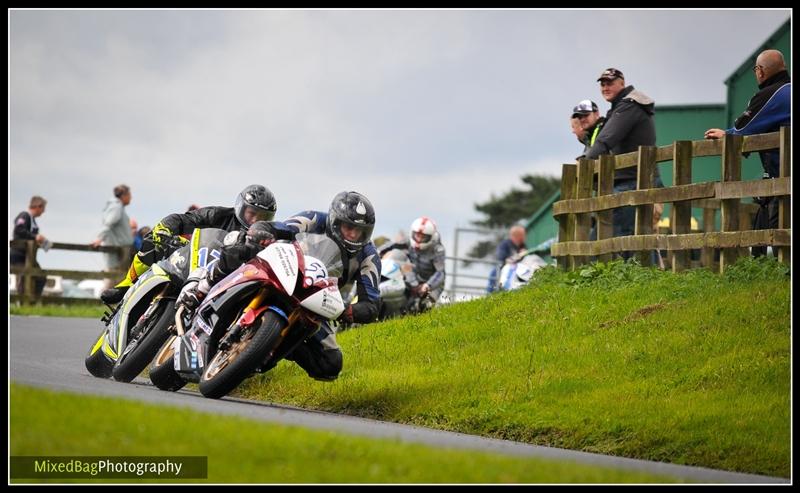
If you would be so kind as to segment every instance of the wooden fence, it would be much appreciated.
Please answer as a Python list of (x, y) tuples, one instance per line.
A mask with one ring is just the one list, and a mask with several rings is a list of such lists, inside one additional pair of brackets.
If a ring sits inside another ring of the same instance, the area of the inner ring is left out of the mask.
[[(604, 155), (595, 160), (581, 159), (577, 164), (564, 164), (562, 168), (561, 200), (553, 204), (553, 213), (559, 224), (558, 242), (552, 246), (551, 253), (563, 269), (573, 269), (595, 258), (606, 262), (622, 251), (633, 251), (643, 265), (650, 265), (652, 250), (667, 251), (666, 267), (678, 271), (693, 267), (689, 258), (689, 250), (701, 249), (700, 266), (717, 269), (721, 272), (741, 255), (747, 255), (748, 247), (771, 246), (781, 262), (790, 263), (791, 138), (790, 127), (782, 127), (779, 132), (747, 136), (726, 135), (720, 140), (678, 141), (663, 147), (641, 146), (637, 152), (619, 155)], [(741, 153), (778, 149), (780, 154), (780, 176), (774, 179), (741, 181)], [(758, 206), (740, 201), (747, 197), (779, 197), (779, 220), (777, 229), (751, 230), (750, 216)], [(703, 156), (721, 156), (721, 182), (692, 183), (692, 158)], [(636, 206), (635, 233), (631, 236), (613, 237), (612, 210), (621, 206)], [(612, 193), (615, 169), (638, 167), (637, 190)], [(653, 230), (653, 208), (655, 203), (671, 203), (670, 226), (672, 234), (656, 234)], [(657, 162), (673, 161), (673, 187), (652, 188)], [(702, 232), (691, 232), (691, 207), (703, 208)], [(597, 241), (589, 241), (592, 213), (596, 214)], [(721, 232), (714, 231), (716, 209), (721, 210)], [(719, 261), (715, 260), (716, 250), (720, 250)]]
[[(58, 276), (68, 279), (82, 280), (87, 279), (104, 279), (109, 278), (117, 281), (122, 279), (125, 275), (127, 270), (113, 271), (83, 271), (48, 269), (40, 269), (34, 267), (38, 246), (34, 240), (14, 240), (9, 242), (10, 246), (26, 249), (26, 262), (24, 266), (10, 265), (10, 272), (18, 276), (23, 276), (23, 292), (11, 296), (11, 301), (19, 301), (23, 303), (29, 303), (37, 301), (65, 303), (74, 303), (79, 302), (86, 303), (87, 299), (60, 297), (37, 297), (34, 291), (34, 277), (45, 277), (49, 275)], [(86, 244), (57, 243), (53, 242), (50, 248), (54, 250), (61, 250), (95, 252), (119, 252), (126, 260), (123, 264), (126, 270), (132, 255), (133, 247), (108, 246), (92, 247)], [(100, 302), (93, 299), (88, 302)]]

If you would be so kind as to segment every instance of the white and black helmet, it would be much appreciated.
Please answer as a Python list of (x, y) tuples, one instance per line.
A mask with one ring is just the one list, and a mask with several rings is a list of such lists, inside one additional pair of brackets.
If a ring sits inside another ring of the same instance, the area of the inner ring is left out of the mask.
[[(348, 192), (344, 191), (336, 195), (331, 204), (328, 215), (326, 227), (327, 233), (334, 241), (351, 254), (358, 251), (370, 242), (375, 223), (375, 215), (373, 206), (367, 198), (361, 194), (353, 191)], [(349, 240), (342, 235), (341, 228), (343, 222), (361, 231), (359, 239), (355, 241)]]
[[(270, 221), (274, 219), (277, 207), (275, 198), (271, 191), (264, 186), (254, 184), (243, 189), (237, 196), (234, 207), (236, 218), (244, 228), (249, 228), (252, 223), (259, 220), (266, 221)], [(248, 216), (252, 219), (248, 222)]]

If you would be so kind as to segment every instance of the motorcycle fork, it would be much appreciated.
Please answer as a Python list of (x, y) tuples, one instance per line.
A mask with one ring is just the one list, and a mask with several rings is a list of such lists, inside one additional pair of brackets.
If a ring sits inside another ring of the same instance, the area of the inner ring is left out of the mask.
[(147, 321), (154, 313), (158, 309), (161, 300), (165, 295), (168, 286), (166, 286), (158, 293), (157, 293), (151, 301), (149, 306), (137, 321), (135, 325), (131, 329), (130, 339), (134, 339), (138, 337), (143, 327)]
[(220, 349), (225, 350), (232, 344), (239, 340), (243, 328), (250, 328), (256, 320), (257, 316), (268, 307), (262, 305), (269, 291), (265, 288), (261, 288), (259, 292), (253, 298), (247, 306), (243, 309), (242, 313), (234, 323), (234, 327), (223, 336), (218, 345)]

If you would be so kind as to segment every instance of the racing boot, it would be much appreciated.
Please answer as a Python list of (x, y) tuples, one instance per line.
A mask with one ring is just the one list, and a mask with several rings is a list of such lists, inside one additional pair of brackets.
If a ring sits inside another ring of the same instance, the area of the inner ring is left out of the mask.
[(101, 293), (100, 298), (105, 304), (115, 304), (120, 302), (123, 298), (130, 286), (123, 286), (121, 287), (116, 287), (110, 288), (105, 290)]
[(136, 255), (124, 279), (114, 287), (107, 289), (102, 292), (100, 297), (103, 302), (107, 304), (112, 304), (119, 303), (123, 298), (125, 294), (132, 284), (136, 282), (141, 274), (147, 271), (151, 267), (145, 263)]

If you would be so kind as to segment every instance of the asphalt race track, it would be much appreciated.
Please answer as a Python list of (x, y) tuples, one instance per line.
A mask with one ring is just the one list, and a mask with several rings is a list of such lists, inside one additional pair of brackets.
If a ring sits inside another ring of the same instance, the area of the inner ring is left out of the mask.
[(692, 482), (733, 483), (789, 483), (788, 479), (729, 472), (717, 470), (601, 455), (467, 435), (316, 411), (309, 411), (288, 406), (233, 398), (207, 399), (195, 392), (183, 390), (175, 393), (161, 391), (150, 384), (149, 380), (138, 378), (129, 384), (95, 378), (84, 368), (84, 359), (90, 345), (100, 333), (103, 324), (93, 319), (10, 316), (10, 379), (17, 383), (63, 391), (116, 397), (150, 403), (183, 406), (204, 412), (233, 415), (270, 422), (336, 431), (356, 435), (397, 440), (443, 447), (478, 450), (495, 453), (556, 459), (671, 476)]

